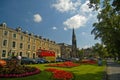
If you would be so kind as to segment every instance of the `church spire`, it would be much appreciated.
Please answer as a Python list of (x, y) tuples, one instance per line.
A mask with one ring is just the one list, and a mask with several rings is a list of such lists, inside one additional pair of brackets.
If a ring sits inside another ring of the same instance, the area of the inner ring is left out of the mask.
[(72, 38), (72, 42), (76, 42), (76, 36), (74, 31), (74, 27), (73, 29)]
[(77, 48), (76, 41), (76, 37), (75, 32), (73, 27), (72, 36), (72, 50), (71, 57), (77, 57)]

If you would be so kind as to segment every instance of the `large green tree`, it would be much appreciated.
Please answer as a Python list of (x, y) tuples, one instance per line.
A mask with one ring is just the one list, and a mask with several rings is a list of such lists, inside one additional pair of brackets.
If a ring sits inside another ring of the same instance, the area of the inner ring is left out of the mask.
[(98, 22), (94, 23), (93, 26), (94, 28), (91, 33), (95, 35), (95, 39), (100, 38), (103, 44), (106, 45), (107, 50), (112, 53), (115, 54), (117, 53), (118, 55), (119, 61), (120, 59), (120, 0), (90, 0), (89, 8), (90, 6), (90, 8), (94, 8), (94, 10), (96, 10), (100, 9), (100, 11), (97, 16)]

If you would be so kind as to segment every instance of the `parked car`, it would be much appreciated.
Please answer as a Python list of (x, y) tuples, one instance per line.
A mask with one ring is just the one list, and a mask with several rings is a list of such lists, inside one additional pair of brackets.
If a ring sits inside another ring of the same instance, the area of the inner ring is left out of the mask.
[(79, 61), (79, 58), (72, 58), (72, 61)]
[(21, 60), (21, 64), (37, 64), (37, 61), (34, 59), (26, 57), (22, 57)]
[(57, 57), (56, 62), (64, 62), (64, 60), (59, 58), (58, 58)]
[(7, 62), (11, 60), (11, 58), (3, 58), (1, 59)]
[(65, 62), (66, 61), (72, 61), (72, 59), (70, 58), (63, 58), (61, 59)]
[(37, 58), (35, 59), (39, 65), (40, 62), (41, 63), (48, 63), (48, 61), (42, 58)]

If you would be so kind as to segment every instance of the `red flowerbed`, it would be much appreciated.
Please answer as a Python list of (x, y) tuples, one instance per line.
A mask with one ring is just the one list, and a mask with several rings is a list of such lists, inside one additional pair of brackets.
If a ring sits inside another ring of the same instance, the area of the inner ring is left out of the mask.
[(82, 60), (82, 62), (80, 63), (87, 64), (94, 64), (98, 63), (94, 60)]
[(33, 72), (27, 72), (19, 74), (0, 74), (0, 78), (13, 78), (20, 77), (24, 77), (32, 75), (37, 74), (41, 72), (40, 70), (36, 68)]
[(51, 76), (55, 79), (64, 80), (71, 80), (73, 78), (73, 74), (69, 72), (62, 70), (60, 70), (52, 68), (47, 68), (49, 69), (45, 69), (45, 71), (48, 71), (53, 73), (53, 76)]
[(50, 64), (46, 66), (57, 67), (75, 67), (80, 65), (78, 64), (76, 64), (72, 62), (68, 61), (66, 62), (54, 64)]

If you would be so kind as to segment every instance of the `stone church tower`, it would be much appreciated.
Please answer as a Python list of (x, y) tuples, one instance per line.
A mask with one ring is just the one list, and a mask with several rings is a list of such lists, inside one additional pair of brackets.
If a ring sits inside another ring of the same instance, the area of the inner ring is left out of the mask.
[(77, 46), (76, 41), (76, 37), (75, 32), (73, 27), (72, 38), (72, 48), (71, 57), (75, 58), (76, 56), (77, 58)]

